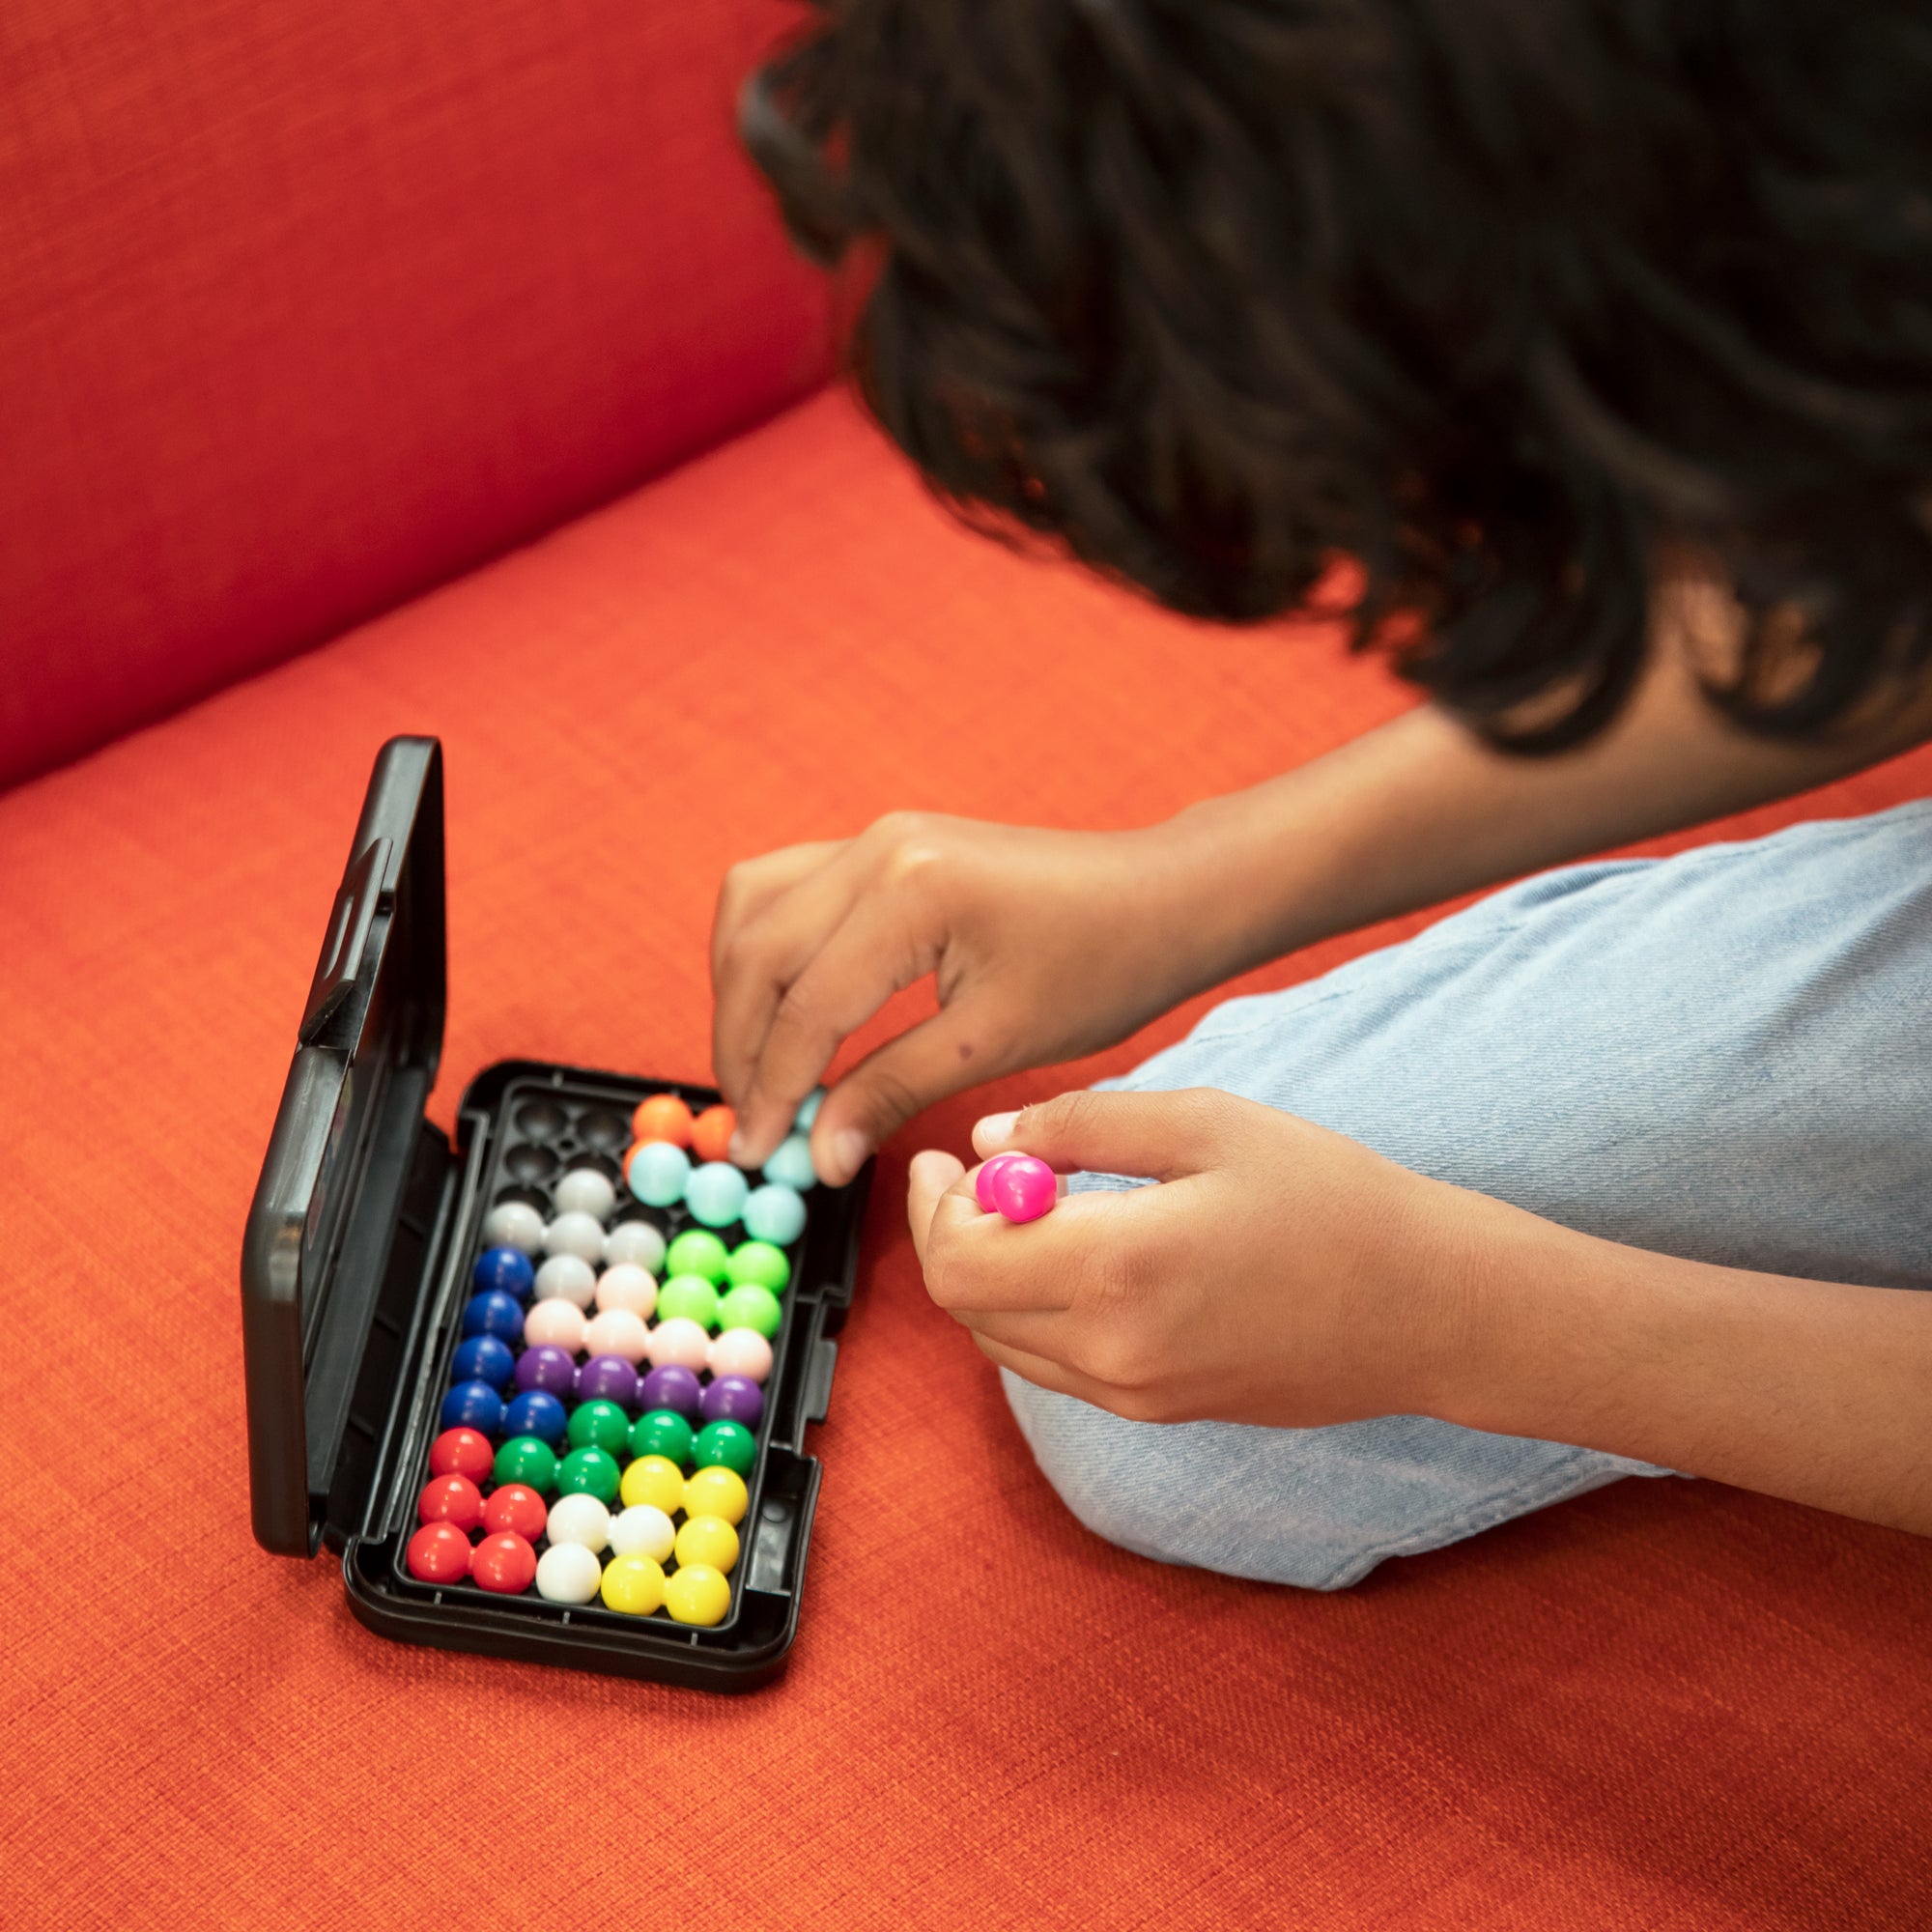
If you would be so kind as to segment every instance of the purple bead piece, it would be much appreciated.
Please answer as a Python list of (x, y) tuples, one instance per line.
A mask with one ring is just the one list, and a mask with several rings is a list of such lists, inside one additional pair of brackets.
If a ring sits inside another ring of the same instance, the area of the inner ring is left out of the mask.
[(543, 1344), (527, 1348), (517, 1360), (515, 1371), (516, 1387), (522, 1392), (539, 1390), (562, 1398), (569, 1396), (575, 1388), (578, 1374), (573, 1356), (568, 1351), (553, 1345)]
[(700, 1387), (696, 1375), (689, 1369), (673, 1364), (652, 1370), (643, 1379), (639, 1398), (645, 1410), (668, 1408), (689, 1419), (699, 1416), (701, 1404)]
[(727, 1376), (714, 1380), (704, 1389), (701, 1400), (702, 1413), (707, 1422), (724, 1420), (740, 1423), (749, 1429), (755, 1429), (761, 1419), (764, 1406), (763, 1392), (757, 1384), (746, 1378)]
[(577, 1390), (580, 1401), (588, 1402), (603, 1400), (614, 1402), (628, 1410), (636, 1409), (639, 1393), (639, 1379), (635, 1368), (620, 1356), (603, 1355), (592, 1358), (578, 1372)]

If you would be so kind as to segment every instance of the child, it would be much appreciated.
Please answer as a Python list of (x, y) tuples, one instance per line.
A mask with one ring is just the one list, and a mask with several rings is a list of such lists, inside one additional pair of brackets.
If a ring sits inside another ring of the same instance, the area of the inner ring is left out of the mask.
[[(1387, 648), (1429, 703), (1306, 768), (1140, 833), (1073, 835), (912, 815), (733, 868), (714, 934), (717, 1077), (741, 1113), (735, 1157), (762, 1159), (842, 1039), (900, 986), (935, 971), (943, 1010), (866, 1060), (823, 1103), (812, 1151), (836, 1180), (921, 1107), (976, 1080), (1101, 1048), (1190, 994), (1330, 933), (1821, 782), (1932, 736), (1932, 38), (1914, 0), (823, 0), (814, 29), (748, 91), (746, 131), (802, 242), (867, 269), (854, 361), (868, 405), (943, 496), (984, 526), (1037, 535), (1179, 610), (1238, 622), (1293, 611), (1350, 558), (1360, 639)], [(1084, 1521), (1147, 1554), (1321, 1588), (1627, 1474), (1694, 1473), (1932, 1534), (1932, 806), (1685, 854), (1547, 872), (1310, 985), (1227, 1005), (1122, 1082), (979, 1123), (977, 1152), (1021, 1147), (1074, 1178), (1056, 1212), (1024, 1229), (982, 1214), (950, 1154), (914, 1160), (909, 1209), (929, 1290), (996, 1364), (1039, 1463)]]

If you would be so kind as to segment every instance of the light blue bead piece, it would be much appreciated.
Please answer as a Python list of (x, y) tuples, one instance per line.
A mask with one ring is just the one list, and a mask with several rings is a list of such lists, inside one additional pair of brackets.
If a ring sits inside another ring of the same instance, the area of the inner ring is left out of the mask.
[(695, 1218), (702, 1224), (713, 1229), (726, 1226), (737, 1220), (746, 1204), (749, 1186), (743, 1172), (727, 1162), (709, 1162), (691, 1173), (684, 1191), (685, 1202)]
[(764, 1167), (763, 1178), (767, 1182), (803, 1192), (814, 1185), (817, 1178), (812, 1165), (808, 1138), (802, 1133), (794, 1132), (783, 1141)]
[(794, 1132), (809, 1134), (815, 1122), (826, 1093), (823, 1088), (815, 1088), (800, 1105), (794, 1120)]
[(785, 1184), (768, 1184), (752, 1191), (743, 1207), (742, 1217), (747, 1234), (752, 1237), (784, 1248), (804, 1231), (807, 1217), (806, 1204), (797, 1189)]
[(629, 1163), (627, 1178), (632, 1193), (645, 1205), (661, 1208), (672, 1206), (682, 1198), (691, 1174), (691, 1162), (683, 1150), (670, 1142), (649, 1142), (638, 1149)]

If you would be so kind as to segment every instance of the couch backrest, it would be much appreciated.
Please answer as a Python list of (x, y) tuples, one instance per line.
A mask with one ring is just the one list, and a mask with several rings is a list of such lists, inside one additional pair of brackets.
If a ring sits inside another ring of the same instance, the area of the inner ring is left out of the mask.
[(731, 131), (735, 87), (752, 61), (802, 16), (780, 0), (9, 0), (0, 9), (0, 784), (45, 767), (343, 628), (563, 520), (775, 410), (822, 380), (828, 332), (822, 285), (792, 256)]

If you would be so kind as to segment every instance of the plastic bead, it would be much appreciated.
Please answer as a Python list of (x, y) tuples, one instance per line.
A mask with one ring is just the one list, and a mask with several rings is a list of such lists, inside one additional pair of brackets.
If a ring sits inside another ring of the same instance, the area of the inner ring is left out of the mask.
[(487, 1334), (512, 1344), (521, 1339), (524, 1319), (522, 1306), (515, 1297), (499, 1291), (491, 1291), (471, 1297), (466, 1305), (462, 1321), (462, 1332), (465, 1339)]
[(638, 1406), (639, 1382), (636, 1368), (620, 1356), (596, 1356), (587, 1361), (578, 1373), (576, 1389), (581, 1400), (611, 1402), (627, 1410)]
[(682, 1148), (691, 1146), (693, 1119), (690, 1107), (681, 1097), (668, 1094), (660, 1094), (647, 1098), (637, 1107), (632, 1117), (632, 1129), (635, 1139), (640, 1142), (663, 1141)]
[(406, 1561), (411, 1575), (420, 1581), (442, 1584), (460, 1581), (469, 1574), (472, 1548), (467, 1535), (450, 1522), (439, 1520), (427, 1523), (412, 1536), (406, 1548)]
[(563, 1404), (554, 1394), (537, 1388), (521, 1394), (511, 1401), (504, 1414), (503, 1431), (510, 1437), (530, 1436), (554, 1447), (563, 1438), (567, 1418)]
[(744, 1479), (734, 1470), (720, 1464), (701, 1468), (683, 1484), (683, 1507), (690, 1516), (716, 1515), (734, 1525), (742, 1520), (748, 1506), (749, 1494)]
[(559, 1491), (564, 1495), (580, 1493), (592, 1495), (607, 1505), (617, 1499), (621, 1479), (619, 1465), (608, 1452), (595, 1446), (572, 1450), (558, 1466), (556, 1480)]
[(649, 1334), (642, 1317), (632, 1309), (614, 1308), (600, 1313), (588, 1321), (582, 1346), (594, 1356), (615, 1356), (634, 1364), (642, 1359), (648, 1350)]
[(459, 1473), (433, 1477), (418, 1495), (417, 1514), (420, 1522), (445, 1521), (464, 1531), (479, 1525), (483, 1516), (483, 1499), (475, 1483)]
[(519, 1391), (542, 1390), (559, 1398), (567, 1398), (575, 1392), (579, 1372), (571, 1353), (558, 1346), (543, 1344), (527, 1348), (517, 1360), (514, 1380)]
[(453, 1381), (481, 1381), (500, 1391), (510, 1384), (514, 1372), (515, 1358), (508, 1345), (497, 1337), (486, 1334), (472, 1337), (461, 1343), (455, 1352), (451, 1373)]
[(564, 1211), (549, 1224), (545, 1232), (545, 1249), (550, 1257), (570, 1256), (587, 1264), (602, 1261), (606, 1234), (599, 1218), (583, 1211)]
[(646, 1503), (627, 1507), (611, 1520), (609, 1540), (611, 1550), (615, 1555), (642, 1554), (661, 1564), (671, 1556), (676, 1539), (669, 1516), (660, 1509)]
[(484, 1224), (483, 1238), (490, 1247), (511, 1247), (527, 1257), (540, 1252), (543, 1242), (544, 1221), (540, 1212), (526, 1202), (512, 1200), (500, 1204), (492, 1209)]
[[(985, 1186), (995, 1209), (1009, 1221), (1019, 1225), (1038, 1219), (1054, 1208), (1059, 1188), (1053, 1170), (1037, 1157), (1018, 1152), (999, 1159)], [(980, 1184), (976, 1179), (976, 1195)]]
[(678, 1623), (698, 1627), (713, 1627), (722, 1621), (730, 1606), (730, 1586), (725, 1577), (715, 1568), (703, 1563), (679, 1568), (666, 1580), (665, 1606)]
[(661, 1565), (643, 1552), (635, 1552), (617, 1556), (604, 1570), (601, 1587), (602, 1600), (610, 1609), (633, 1615), (648, 1615), (662, 1606), (665, 1600), (666, 1579)]
[(826, 1096), (826, 1090), (822, 1087), (813, 1089), (800, 1105), (795, 1116), (793, 1126), (795, 1132), (809, 1135), (816, 1121), (823, 1101)]
[(777, 1333), (781, 1321), (781, 1308), (777, 1298), (768, 1289), (753, 1284), (747, 1284), (730, 1290), (722, 1299), (719, 1312), (721, 1328), (751, 1328), (769, 1340)]
[(738, 1421), (722, 1419), (707, 1423), (695, 1439), (692, 1454), (703, 1467), (726, 1467), (741, 1476), (748, 1476), (755, 1460), (756, 1443), (751, 1428)]
[(744, 1227), (752, 1237), (782, 1247), (796, 1239), (805, 1229), (808, 1209), (802, 1196), (795, 1188), (776, 1183), (767, 1183), (748, 1195), (741, 1216)]
[(598, 1448), (614, 1457), (629, 1450), (630, 1419), (623, 1407), (608, 1400), (584, 1402), (569, 1416), (567, 1437), (572, 1449)]
[(619, 1261), (607, 1267), (597, 1284), (595, 1305), (602, 1314), (625, 1309), (645, 1321), (655, 1312), (659, 1288), (651, 1273), (640, 1264)]
[(720, 1104), (705, 1109), (696, 1117), (692, 1128), (692, 1149), (701, 1161), (721, 1162), (726, 1159), (730, 1141), (736, 1125), (735, 1112), (728, 1106)]
[(633, 1457), (660, 1457), (682, 1467), (690, 1463), (693, 1456), (694, 1433), (690, 1420), (673, 1410), (659, 1407), (648, 1411), (634, 1424), (629, 1433), (628, 1448)]
[(611, 1521), (610, 1511), (602, 1500), (590, 1493), (578, 1492), (562, 1495), (549, 1514), (546, 1533), (553, 1544), (576, 1544), (594, 1553), (600, 1552), (607, 1547)]
[(726, 1276), (733, 1286), (754, 1285), (768, 1289), (775, 1294), (781, 1294), (789, 1284), (791, 1272), (790, 1261), (781, 1248), (765, 1240), (749, 1240), (732, 1251), (726, 1263)]
[(529, 1486), (512, 1483), (496, 1489), (483, 1505), (482, 1524), (487, 1533), (512, 1531), (533, 1545), (546, 1529), (547, 1512), (542, 1497)]
[[(711, 1282), (698, 1275), (677, 1275), (668, 1280), (660, 1297), (658, 1312), (662, 1322), (681, 1320), (695, 1322), (707, 1332), (717, 1324), (720, 1294)], [(703, 1367), (702, 1361), (686, 1366)]]
[(671, 1364), (653, 1370), (643, 1378), (639, 1392), (639, 1401), (645, 1409), (668, 1409), (690, 1419), (700, 1414), (701, 1393), (697, 1375), (689, 1368)]
[(476, 1546), (471, 1557), (470, 1568), (472, 1579), (484, 1589), (502, 1594), (518, 1594), (527, 1589), (534, 1578), (537, 1565), (535, 1554), (528, 1542), (514, 1532), (506, 1531), (490, 1535)]
[(589, 1307), (595, 1295), (596, 1276), (588, 1262), (575, 1254), (559, 1254), (547, 1259), (536, 1272), (534, 1283), (535, 1294), (539, 1301), (556, 1298), (567, 1300), (582, 1310)]
[(685, 1191), (686, 1205), (696, 1219), (709, 1228), (726, 1227), (737, 1221), (748, 1197), (749, 1185), (743, 1173), (737, 1168), (722, 1161), (713, 1161), (696, 1168), (688, 1179)]
[(662, 1139), (640, 1143), (628, 1157), (625, 1175), (633, 1195), (649, 1207), (669, 1208), (681, 1200), (692, 1170), (689, 1159), (681, 1148)]
[(498, 1291), (523, 1298), (530, 1294), (534, 1274), (530, 1259), (519, 1249), (511, 1246), (496, 1246), (488, 1249), (478, 1258), (472, 1269), (472, 1287), (476, 1293)]
[(435, 1438), (429, 1452), (429, 1468), (436, 1475), (462, 1474), (478, 1485), (490, 1475), (495, 1454), (486, 1436), (471, 1428), (458, 1427), (443, 1432)]
[(535, 1302), (525, 1320), (524, 1333), (526, 1344), (551, 1346), (572, 1355), (582, 1350), (587, 1322), (583, 1310), (574, 1302), (559, 1296)]
[(444, 1430), (462, 1428), (474, 1430), (488, 1436), (501, 1433), (505, 1406), (498, 1392), (480, 1380), (455, 1384), (444, 1396), (440, 1410), (440, 1427)]
[(734, 1423), (754, 1430), (762, 1418), (764, 1399), (761, 1387), (751, 1379), (739, 1377), (723, 1377), (715, 1379), (704, 1389), (701, 1400), (701, 1412), (709, 1424)]
[(769, 1340), (753, 1328), (724, 1329), (711, 1345), (708, 1365), (714, 1378), (738, 1377), (761, 1384), (768, 1378), (773, 1367), (773, 1351)]
[(495, 1481), (498, 1486), (516, 1485), (533, 1490), (541, 1495), (554, 1488), (557, 1464), (555, 1454), (549, 1445), (534, 1437), (523, 1436), (507, 1440), (497, 1453), (493, 1472)]
[(696, 1372), (707, 1367), (709, 1355), (709, 1335), (697, 1322), (687, 1318), (662, 1320), (649, 1335), (649, 1353), (654, 1368), (679, 1367)]
[(675, 1237), (665, 1256), (665, 1269), (668, 1277), (690, 1275), (698, 1276), (716, 1285), (725, 1280), (729, 1254), (724, 1242), (715, 1234), (705, 1229), (691, 1229)]
[(734, 1526), (717, 1517), (701, 1516), (689, 1519), (678, 1530), (674, 1545), (674, 1553), (681, 1568), (707, 1566), (727, 1576), (735, 1566), (740, 1551), (740, 1539)]
[(547, 1601), (574, 1605), (588, 1604), (600, 1593), (603, 1570), (596, 1554), (580, 1544), (554, 1542), (538, 1560), (533, 1577), (538, 1594)]
[(763, 1167), (763, 1179), (769, 1183), (787, 1186), (802, 1194), (815, 1185), (817, 1178), (811, 1160), (809, 1143), (804, 1134), (795, 1132), (784, 1140)]
[(611, 1264), (629, 1264), (654, 1274), (663, 1266), (666, 1249), (664, 1236), (654, 1224), (645, 1220), (635, 1219), (620, 1222), (608, 1233), (605, 1242), (605, 1261)]
[(600, 1222), (611, 1213), (615, 1204), (615, 1189), (607, 1176), (597, 1168), (576, 1168), (565, 1174), (554, 1189), (554, 1200), (561, 1213), (584, 1213)]
[(626, 1506), (647, 1505), (660, 1510), (668, 1518), (684, 1506), (685, 1479), (675, 1464), (661, 1457), (649, 1456), (633, 1461), (623, 1474), (619, 1492)]

